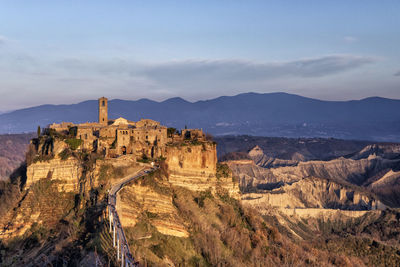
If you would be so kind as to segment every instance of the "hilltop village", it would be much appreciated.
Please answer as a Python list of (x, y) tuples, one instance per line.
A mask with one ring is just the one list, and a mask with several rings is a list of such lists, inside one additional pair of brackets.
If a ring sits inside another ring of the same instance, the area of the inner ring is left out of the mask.
[(186, 141), (205, 141), (205, 135), (201, 129), (184, 129), (179, 132), (174, 128), (170, 128), (160, 125), (160, 122), (149, 119), (142, 119), (138, 122), (130, 121), (124, 118), (108, 119), (108, 99), (103, 97), (98, 100), (98, 122), (91, 122), (76, 124), (70, 122), (54, 123), (48, 126), (44, 133), (58, 132), (57, 133), (72, 136), (79, 140), (79, 149), (101, 153), (108, 158), (114, 158), (123, 155), (130, 155), (134, 158), (146, 157), (149, 158), (156, 158), (165, 156), (165, 149), (167, 144), (176, 143)]
[[(92, 238), (101, 241), (97, 247), (102, 255), (115, 262), (124, 262), (118, 255), (129, 255), (127, 240), (121, 239), (123, 227), (132, 227), (144, 221), (141, 217), (141, 212), (159, 219), (153, 225), (159, 233), (179, 237), (188, 237), (189, 233), (184, 223), (178, 216), (170, 194), (175, 187), (188, 193), (194, 192), (223, 193), (239, 198), (239, 185), (226, 170), (217, 166), (216, 143), (206, 136), (201, 129), (183, 129), (178, 131), (174, 128), (168, 128), (151, 119), (142, 119), (136, 122), (121, 118), (108, 120), (108, 99), (103, 97), (98, 100), (98, 122), (76, 123), (68, 122), (54, 123), (43, 129), (38, 128), (37, 136), (31, 140), (26, 157), (26, 164), (20, 170), (20, 178), (23, 197), (17, 208), (7, 210), (5, 215), (0, 217), (0, 239), (8, 240), (30, 234), (37, 227), (52, 229), (61, 225), (74, 227), (74, 233), (77, 240), (81, 240), (80, 233), (85, 235), (92, 234)], [(116, 192), (128, 192), (132, 189), (136, 197), (122, 198), (131, 202), (125, 205)], [(112, 222), (114, 226), (114, 245), (110, 242), (108, 229)], [(40, 258), (32, 266), (43, 265)], [(21, 258), (21, 266), (27, 266), (25, 260)], [(139, 206), (136, 205), (136, 200), (140, 201)], [(134, 206), (134, 212), (129, 211)], [(101, 240), (100, 235), (106, 238)]]
[[(163, 164), (165, 170), (169, 176), (169, 182), (196, 190), (206, 190), (211, 187), (215, 188), (217, 169), (217, 159), (216, 144), (200, 129), (183, 129), (178, 131), (174, 128), (168, 128), (151, 119), (142, 119), (136, 122), (122, 118), (108, 119), (108, 99), (104, 97), (98, 99), (98, 122), (89, 122), (77, 124), (70, 122), (53, 123), (38, 133), (38, 137), (31, 140), (31, 144), (27, 155), (26, 188), (45, 178), (58, 182), (59, 191), (78, 192), (81, 184), (88, 176), (98, 177), (106, 165), (115, 168), (133, 168), (141, 164), (152, 163)], [(239, 189), (235, 187), (233, 190), (236, 195)], [(226, 185), (231, 186), (231, 181)]]

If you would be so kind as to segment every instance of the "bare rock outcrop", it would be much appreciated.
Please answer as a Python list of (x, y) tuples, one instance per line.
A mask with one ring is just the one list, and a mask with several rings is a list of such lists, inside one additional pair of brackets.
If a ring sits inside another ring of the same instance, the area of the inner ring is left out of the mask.
[(32, 164), (27, 167), (27, 175), (26, 188), (29, 188), (33, 184), (39, 181), (39, 180), (47, 178), (52, 180), (56, 180), (60, 181), (59, 186), (59, 190), (69, 192), (78, 191), (79, 185), (79, 179), (82, 175), (83, 170), (81, 164), (76, 158), (70, 158), (66, 160), (57, 159), (53, 159), (48, 161), (37, 162)]
[(369, 187), (373, 188), (377, 188), (382, 187), (391, 186), (400, 184), (400, 171), (394, 171), (391, 169), (386, 173), (379, 179), (378, 179), (370, 184)]
[(216, 177), (217, 167), (217, 159), (216, 144), (209, 142), (201, 142), (203, 143), (167, 146), (166, 153), (166, 162), (169, 176), (168, 180), (172, 185), (184, 187), (194, 191), (205, 191), (210, 189), (215, 192), (218, 188), (222, 188), (228, 191), (231, 196), (235, 197), (239, 197), (239, 189), (238, 185), (231, 176), (221, 177)]
[(267, 156), (259, 146), (256, 146), (248, 152), (248, 156), (259, 166), (267, 168), (268, 167), (294, 166), (297, 165), (300, 161), (304, 161), (304, 156), (298, 153), (294, 153), (292, 157), (292, 159), (288, 160), (270, 157)]
[(273, 190), (256, 193), (247, 193), (242, 196), (242, 202), (261, 210), (269, 207), (284, 208), (289, 208), (291, 209), (298, 208), (302, 209), (307, 208), (324, 208), (331, 209), (354, 210), (367, 210), (384, 209), (385, 205), (378, 200), (372, 195), (365, 192), (347, 187), (334, 182), (323, 179), (313, 177), (303, 179), (290, 185), (288, 184)]
[(358, 159), (367, 158), (371, 155), (374, 155), (389, 159), (399, 158), (398, 157), (400, 153), (400, 144), (390, 143), (392, 144), (373, 144), (365, 146), (363, 149), (356, 153), (353, 153), (351, 156), (352, 159)]
[(168, 190), (169, 186), (168, 182), (166, 182), (158, 188), (164, 188), (165, 192), (161, 192), (141, 182), (137, 183), (133, 183), (124, 187), (119, 194), (119, 198), (117, 202), (117, 210), (120, 217), (121, 223), (124, 228), (129, 227), (133, 227), (141, 220), (140, 216), (143, 214), (147, 214), (147, 218), (151, 223), (162, 234), (180, 237), (188, 237), (188, 232), (181, 218), (179, 217), (178, 212), (172, 201), (172, 196)]
[[(382, 174), (386, 173), (385, 181), (397, 181), (397, 173), (385, 171), (398, 164), (398, 159), (389, 159), (374, 155), (359, 159), (339, 158), (328, 161), (318, 161), (298, 162), (295, 166), (272, 167), (264, 167), (271, 163), (266, 163), (266, 155), (258, 146), (247, 153), (252, 160), (227, 161), (226, 163), (238, 179), (241, 187), (243, 203), (264, 212), (271, 208), (283, 209), (288, 212), (299, 209), (304, 217), (308, 210), (310, 215), (316, 216), (322, 213), (315, 210), (326, 210), (360, 211), (377, 210), (385, 209), (386, 205), (381, 202), (378, 197), (358, 185), (366, 184)], [(375, 186), (385, 182), (377, 180)]]
[(265, 168), (251, 162), (231, 161), (226, 162), (232, 170), (234, 174), (240, 179), (240, 185), (243, 191), (247, 191), (252, 188), (261, 189), (273, 189), (287, 183), (292, 183), (307, 177), (319, 177), (327, 179), (359, 185), (366, 185), (371, 179), (394, 168), (400, 164), (400, 160), (393, 160), (382, 158), (378, 156), (370, 156), (367, 158), (357, 160), (342, 158), (326, 161), (316, 161), (300, 162), (295, 166), (289, 166), (273, 168)]

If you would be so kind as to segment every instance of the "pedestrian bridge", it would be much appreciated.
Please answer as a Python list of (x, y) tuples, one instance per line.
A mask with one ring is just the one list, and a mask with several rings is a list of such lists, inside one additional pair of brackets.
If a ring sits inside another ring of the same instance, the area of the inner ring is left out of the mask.
[(146, 167), (142, 167), (136, 174), (130, 175), (121, 179), (121, 181), (114, 185), (112, 187), (109, 192), (107, 211), (109, 222), (109, 229), (110, 233), (112, 232), (113, 241), (113, 245), (117, 251), (117, 262), (121, 262), (121, 267), (139, 266), (139, 263), (135, 260), (133, 256), (130, 252), (129, 245), (127, 241), (116, 209), (117, 201), (117, 194), (123, 187), (125, 185), (131, 181), (146, 175), (149, 172), (157, 168)]

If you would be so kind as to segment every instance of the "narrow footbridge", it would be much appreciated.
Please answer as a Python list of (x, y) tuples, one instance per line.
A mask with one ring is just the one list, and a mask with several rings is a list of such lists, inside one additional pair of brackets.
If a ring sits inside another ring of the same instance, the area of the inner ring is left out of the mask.
[(117, 184), (113, 185), (109, 192), (108, 205), (107, 211), (108, 210), (109, 223), (110, 227), (109, 231), (112, 232), (113, 238), (113, 245), (117, 250), (117, 261), (120, 261), (122, 267), (139, 266), (138, 262), (134, 258), (131, 254), (127, 240), (125, 235), (116, 209), (117, 195), (118, 191), (122, 189), (122, 187), (131, 181), (145, 175), (149, 172), (156, 169), (149, 167), (144, 167), (134, 174), (123, 178)]

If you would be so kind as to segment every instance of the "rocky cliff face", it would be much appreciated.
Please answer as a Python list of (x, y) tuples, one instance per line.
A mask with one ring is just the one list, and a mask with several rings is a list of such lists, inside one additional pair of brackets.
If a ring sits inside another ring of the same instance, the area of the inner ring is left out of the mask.
[(168, 166), (169, 174), (186, 175), (192, 175), (201, 176), (206, 178), (215, 176), (217, 159), (216, 152), (216, 145), (212, 143), (205, 142), (199, 143), (197, 144), (188, 144), (184, 143), (175, 145), (168, 146), (166, 150), (166, 162)]
[[(115, 169), (127, 170), (127, 169), (136, 167), (136, 162), (133, 157), (126, 155), (118, 158), (106, 159), (98, 155), (86, 155), (82, 154), (70, 155), (63, 158), (61, 154), (66, 147), (66, 143), (58, 141), (54, 143), (53, 156), (47, 158), (35, 160), (28, 165), (26, 174), (27, 178), (25, 186), (25, 189), (29, 189), (34, 184), (42, 179), (49, 179), (53, 181), (57, 181), (58, 191), (79, 193), (80, 189), (80, 183), (89, 183), (81, 188), (85, 190), (98, 185), (101, 174), (102, 166), (108, 166)], [(108, 179), (113, 179), (111, 175)]]
[(222, 166), (217, 164), (216, 150), (216, 145), (209, 142), (200, 142), (195, 144), (189, 143), (185, 143), (168, 146), (166, 150), (166, 155), (165, 166), (155, 174), (153, 173), (143, 179), (140, 179), (122, 189), (120, 196), (120, 203), (117, 208), (121, 218), (121, 222), (124, 227), (134, 227), (140, 222), (145, 220), (163, 234), (178, 237), (188, 237), (188, 230), (182, 219), (179, 215), (176, 207), (173, 202), (173, 196), (172, 192), (173, 188), (181, 187), (188, 189), (193, 192), (207, 192), (217, 194), (221, 194), (228, 193), (231, 197), (239, 198), (239, 190), (238, 183), (233, 179), (232, 174), (227, 166)]
[(248, 156), (259, 166), (265, 167), (266, 168), (286, 166), (293, 166), (297, 165), (300, 161), (305, 161), (304, 156), (298, 153), (294, 153), (292, 157), (292, 159), (288, 160), (270, 157), (267, 156), (259, 146), (255, 146), (254, 148), (249, 151)]
[(270, 207), (287, 208), (291, 209), (296, 208), (304, 209), (305, 208), (323, 208), (330, 209), (353, 210), (367, 210), (382, 209), (386, 206), (373, 196), (365, 192), (330, 181), (318, 178), (306, 178), (290, 184), (286, 184), (279, 188), (262, 192), (244, 194), (242, 198), (243, 202), (264, 211)]
[(400, 164), (396, 171), (391, 169), (384, 173), (378, 176), (368, 185), (368, 189), (378, 195), (383, 199), (390, 205), (394, 207), (400, 207)]
[(26, 188), (29, 188), (35, 183), (42, 179), (46, 179), (55, 180), (59, 181), (58, 185), (59, 187), (59, 191), (72, 192), (79, 192), (79, 180), (82, 175), (83, 168), (82, 167), (81, 162), (74, 158), (71, 158), (66, 160), (57, 159), (53, 159), (48, 161), (38, 162), (32, 164), (27, 167), (27, 175)]
[(371, 155), (376, 155), (384, 158), (393, 159), (399, 158), (400, 152), (400, 144), (393, 143), (391, 144), (387, 144), (383, 143), (385, 144), (373, 144), (365, 146), (364, 148), (359, 151), (355, 153), (351, 154), (351, 158), (356, 159), (367, 158)]
[(120, 192), (118, 201), (117, 210), (120, 217), (121, 223), (124, 228), (129, 227), (134, 227), (142, 218), (143, 214), (148, 218), (146, 218), (161, 234), (179, 237), (188, 237), (188, 232), (183, 221), (178, 215), (178, 211), (173, 204), (170, 184), (166, 181), (159, 181), (159, 184), (155, 187), (148, 184), (142, 179), (125, 187)]
[(316, 161), (300, 162), (295, 166), (287, 166), (283, 167), (267, 168), (250, 161), (228, 161), (227, 163), (233, 171), (240, 179), (241, 186), (244, 190), (253, 188), (262, 189), (272, 189), (280, 186), (285, 183), (292, 183), (307, 177), (319, 177), (336, 181), (341, 182), (349, 183), (357, 185), (367, 185), (371, 179), (375, 179), (389, 170), (399, 168), (400, 160), (395, 160), (387, 159), (377, 156), (372, 155), (367, 158), (357, 160), (342, 158), (335, 159), (330, 161)]
[[(322, 161), (312, 161), (299, 164), (293, 172), (301, 173), (302, 177), (311, 176), (322, 177), (336, 180), (349, 182), (358, 185), (363, 185), (371, 178), (383, 171), (392, 168), (400, 163), (400, 160), (390, 160), (374, 155), (372, 155), (367, 158), (356, 160), (341, 158), (326, 162)], [(286, 168), (283, 172), (291, 172), (292, 170)]]
[(168, 170), (168, 180), (172, 185), (184, 187), (194, 191), (205, 191), (210, 189), (214, 192), (218, 187), (226, 189), (232, 196), (238, 197), (239, 193), (238, 185), (234, 180), (231, 175), (217, 177), (217, 158), (216, 145), (210, 142), (201, 142), (203, 143), (184, 145), (168, 146), (166, 150), (166, 163)]

